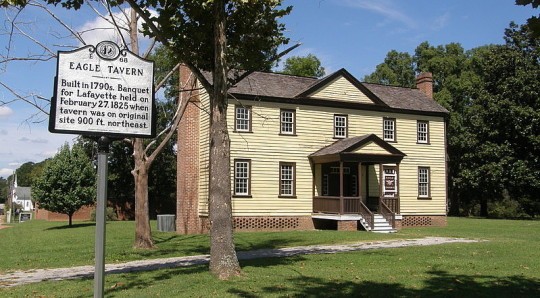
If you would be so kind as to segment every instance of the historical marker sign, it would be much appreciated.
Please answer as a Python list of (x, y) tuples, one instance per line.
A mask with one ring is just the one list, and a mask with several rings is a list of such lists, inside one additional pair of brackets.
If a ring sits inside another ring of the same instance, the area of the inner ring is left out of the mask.
[(73, 51), (58, 51), (57, 76), (55, 80), (54, 96), (51, 103), (49, 131), (56, 133), (68, 133), (85, 135), (151, 138), (155, 136), (155, 107), (153, 83), (154, 75), (154, 66), (153, 62), (141, 58), (129, 51), (118, 47), (115, 43), (106, 41), (99, 43), (96, 47), (89, 45)]

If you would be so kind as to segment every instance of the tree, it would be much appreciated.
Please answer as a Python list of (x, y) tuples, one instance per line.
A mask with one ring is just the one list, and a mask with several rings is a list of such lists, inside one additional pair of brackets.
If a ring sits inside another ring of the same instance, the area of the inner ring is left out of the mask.
[(95, 191), (96, 174), (92, 164), (81, 147), (76, 145), (71, 148), (66, 143), (60, 150), (46, 165), (42, 175), (32, 186), (32, 197), (38, 203), (40, 207), (50, 211), (68, 215), (69, 219), (69, 226), (72, 226), (72, 217), (75, 212), (83, 206), (90, 205), (94, 202), (96, 194)]
[[(289, 41), (283, 37), (284, 26), (278, 23), (277, 19), (289, 13), (291, 8), (277, 9), (282, 1), (232, 1), (218, 0), (206, 2), (196, 1), (175, 1), (166, 3), (165, 7), (160, 7), (160, 15), (152, 16), (146, 7), (152, 6), (152, 0), (140, 6), (132, 0), (127, 0), (134, 9), (138, 9), (140, 15), (145, 19), (149, 34), (154, 36), (174, 53), (174, 60), (184, 62), (195, 75), (210, 96), (210, 153), (209, 212), (211, 244), (210, 271), (223, 280), (240, 273), (240, 269), (234, 246), (232, 227), (232, 210), (230, 176), (230, 147), (226, 115), (228, 87), (248, 75), (255, 70), (268, 69), (272, 62), (280, 56), (276, 54), (278, 46)], [(212, 82), (208, 81), (201, 71), (212, 72)], [(159, 28), (153, 24), (160, 24)]]
[(482, 81), (481, 90), (469, 114), (471, 129), (476, 132), (474, 151), (471, 155), (475, 158), (478, 166), (470, 169), (470, 175), (480, 187), (482, 206), (481, 215), (489, 216), (488, 203), (498, 202), (507, 194), (520, 204), (524, 211), (531, 216), (540, 215), (540, 204), (538, 200), (540, 169), (540, 126), (538, 122), (540, 116), (540, 40), (533, 37), (528, 25), (518, 26), (512, 22), (509, 28), (505, 30), (505, 45), (491, 47), (475, 67)]
[[(136, 225), (134, 247), (139, 248), (155, 248), (152, 238), (149, 217), (148, 188), (148, 180), (149, 170), (154, 160), (168, 143), (174, 134), (175, 128), (181, 117), (187, 102), (177, 104), (174, 116), (168, 123), (167, 127), (162, 130), (154, 140), (148, 141), (138, 138), (128, 139), (133, 149), (133, 167), (131, 171), (133, 177), (135, 189), (135, 217)], [(83, 3), (100, 17), (108, 22), (117, 34), (118, 43), (138, 54), (137, 17), (133, 11), (128, 18), (129, 12), (125, 11), (125, 6), (118, 7), (119, 13), (114, 14), (112, 5), (120, 5), (124, 1), (96, 1), (104, 6), (100, 9), (91, 1), (66, 0), (61, 4), (68, 8), (80, 8)], [(46, 61), (56, 58), (56, 51), (40, 41), (30, 37), (44, 52), (26, 57), (13, 57), (12, 42), (8, 43), (5, 53), (7, 53), (5, 57), (1, 57), (0, 62), (5, 64), (16, 61)], [(60, 27), (67, 30), (69, 36), (74, 38), (82, 44), (87, 45), (81, 34), (65, 23), (45, 5), (36, 0), (11, 1), (18, 5), (41, 9), (59, 23)], [(32, 105), (42, 114), (48, 114), (45, 108), (49, 104), (49, 100), (33, 94), (26, 95), (20, 94), (0, 81), (0, 85), (12, 93), (15, 99), (7, 101), (0, 101), (0, 105), (8, 104), (15, 101), (23, 101)], [(6, 36), (15, 36), (15, 32), (24, 36), (30, 35), (21, 28), (21, 22), (18, 22), (19, 12), (11, 20), (12, 30), (7, 30)], [(163, 85), (163, 81), (157, 81), (154, 89), (157, 93)], [(152, 42), (143, 57), (147, 57), (156, 42)], [(42, 2), (57, 4), (63, 1), (51, 0), (46, 0)], [(173, 68), (162, 80), (166, 80), (176, 68)], [(123, 37), (127, 33), (130, 37), (129, 42)]]
[(387, 85), (391, 85), (407, 87), (415, 87), (415, 76), (413, 60), (410, 54), (393, 50), (391, 50), (387, 55), (383, 63), (376, 66), (376, 70), (371, 74), (364, 77), (364, 81), (371, 83), (377, 83)]
[[(131, 0), (107, 2), (112, 5), (127, 3), (144, 19), (145, 32), (155, 38), (171, 51), (173, 61), (185, 63), (200, 82), (210, 96), (210, 144), (210, 165), (209, 216), (211, 227), (211, 251), (210, 270), (221, 278), (225, 279), (240, 272), (232, 235), (232, 221), (230, 179), (230, 158), (226, 115), (228, 86), (232, 85), (256, 70), (268, 69), (272, 63), (291, 49), (277, 55), (277, 47), (289, 41), (283, 36), (284, 26), (277, 20), (290, 12), (291, 7), (280, 9), (281, 0), (252, 1), (232, 0), (199, 1), (193, 0), (175, 1)], [(85, 0), (46, 0), (54, 5), (60, 3), (67, 8), (80, 8)], [(136, 145), (134, 151), (136, 172), (144, 171), (144, 167), (138, 167), (137, 160), (144, 157)], [(212, 80), (208, 80), (202, 73), (206, 71), (212, 73)]]
[[(527, 24), (530, 29), (530, 30), (535, 37), (539, 37), (540, 35), (540, 18), (535, 16), (533, 16), (527, 20)], [(537, 9), (538, 8), (540, 4), (540, 0), (517, 0), (514, 2), (518, 5), (526, 6), (530, 4), (533, 8)]]
[(321, 66), (321, 62), (314, 54), (309, 54), (304, 57), (297, 56), (293, 56), (286, 59), (283, 68), (282, 73), (291, 75), (311, 77), (315, 77), (319, 78), (325, 76), (325, 69)]
[(0, 177), (0, 203), (5, 203), (7, 199), (9, 190), (8, 183), (6, 179), (2, 177)]

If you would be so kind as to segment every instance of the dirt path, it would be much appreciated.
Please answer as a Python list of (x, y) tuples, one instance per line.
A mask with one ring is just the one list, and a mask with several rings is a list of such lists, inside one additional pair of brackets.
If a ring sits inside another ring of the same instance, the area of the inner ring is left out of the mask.
[[(276, 249), (265, 249), (250, 251), (242, 251), (237, 253), (239, 260), (247, 260), (261, 258), (288, 257), (298, 255), (313, 254), (323, 254), (365, 250), (395, 248), (415, 246), (422, 246), (437, 245), (451, 243), (466, 243), (479, 242), (480, 240), (457, 238), (435, 237), (427, 237), (426, 238), (399, 240), (377, 241), (338, 245), (322, 245), (304, 246)], [(94, 266), (78, 266), (80, 267), (45, 269), (38, 269), (26, 271), (16, 271), (0, 275), (0, 287), (8, 287), (50, 280), (58, 280), (73, 279), (87, 277), (92, 277), (94, 273)], [(153, 270), (192, 266), (192, 265), (205, 264), (209, 262), (209, 255), (192, 256), (157, 259), (135, 261), (117, 264), (110, 264), (106, 265), (106, 274), (110, 274)]]

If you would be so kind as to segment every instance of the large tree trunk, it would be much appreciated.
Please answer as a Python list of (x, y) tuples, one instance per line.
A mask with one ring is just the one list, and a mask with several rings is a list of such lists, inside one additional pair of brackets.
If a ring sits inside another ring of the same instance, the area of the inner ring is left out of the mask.
[(210, 100), (210, 111), (211, 115), (210, 128), (210, 157), (209, 210), (211, 244), (210, 255), (210, 271), (222, 280), (240, 274), (240, 267), (235, 250), (233, 237), (231, 195), (230, 166), (230, 141), (228, 133), (226, 114), (227, 106), (227, 71), (225, 57), (226, 42), (225, 31), (225, 5), (224, 0), (215, 0), (214, 8), (215, 25), (214, 29), (215, 69), (213, 75), (213, 82), (214, 86), (213, 95)]
[(135, 181), (135, 224), (136, 226), (134, 248), (150, 249), (155, 247), (153, 241), (151, 234), (151, 230), (149, 217), (148, 194), (148, 172), (149, 168), (144, 159), (144, 147), (143, 140), (137, 137), (134, 141), (134, 152), (135, 168), (132, 173)]
[[(135, 138), (133, 144), (134, 169), (132, 173), (134, 177), (135, 187), (135, 223), (136, 227), (135, 232), (135, 237), (134, 248), (147, 249), (155, 248), (155, 246), (151, 234), (151, 230), (149, 217), (148, 186), (148, 175), (150, 163), (145, 160), (145, 153), (143, 139), (139, 138)], [(137, 32), (137, 15), (134, 9), (131, 10), (130, 33), (131, 49), (133, 53), (138, 54), (139, 50)]]

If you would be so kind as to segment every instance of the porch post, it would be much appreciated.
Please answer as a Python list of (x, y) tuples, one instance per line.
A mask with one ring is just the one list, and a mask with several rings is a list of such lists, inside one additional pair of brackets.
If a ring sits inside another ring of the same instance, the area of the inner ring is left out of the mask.
[(395, 213), (400, 214), (400, 174), (399, 169), (400, 163), (396, 163), (396, 192), (397, 190), (396, 198), (396, 202)]
[(362, 164), (360, 161), (358, 164), (358, 173), (357, 177), (358, 181), (357, 186), (358, 184), (357, 194), (359, 199), (361, 200), (362, 198), (361, 189), (362, 191)]
[(383, 191), (384, 188), (383, 187), (384, 180), (383, 175), (383, 166), (381, 162), (379, 165), (379, 202), (378, 206), (379, 210), (380, 213), (381, 204), (383, 196), (384, 196)]
[(344, 172), (343, 165), (343, 161), (340, 161), (340, 170), (339, 174), (340, 178), (340, 214), (344, 214), (344, 208), (343, 204), (344, 204), (343, 200), (344, 190), (343, 176)]

